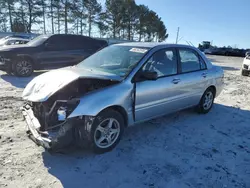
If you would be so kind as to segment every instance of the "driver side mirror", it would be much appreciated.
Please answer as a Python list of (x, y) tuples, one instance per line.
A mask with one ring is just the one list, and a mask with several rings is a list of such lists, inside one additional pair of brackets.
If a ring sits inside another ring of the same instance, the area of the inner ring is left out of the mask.
[(136, 82), (147, 80), (157, 80), (158, 76), (157, 72), (153, 71), (142, 71), (138, 73), (135, 77), (133, 81)]

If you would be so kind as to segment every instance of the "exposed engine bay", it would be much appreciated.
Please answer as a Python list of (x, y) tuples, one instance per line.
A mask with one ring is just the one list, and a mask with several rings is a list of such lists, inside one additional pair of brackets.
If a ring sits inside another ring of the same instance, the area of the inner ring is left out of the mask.
[[(110, 86), (114, 84), (119, 83), (119, 81), (106, 80), (98, 79), (79, 79), (74, 81), (55, 93), (44, 102), (30, 102), (25, 106), (23, 108), (23, 113), (27, 122), (27, 116), (31, 116), (30, 119), (35, 118), (39, 121), (39, 126), (34, 125), (39, 134), (47, 137), (54, 144), (62, 137), (72, 128), (72, 124), (76, 124), (77, 121), (82, 121), (79, 119), (73, 118), (68, 121), (67, 118), (73, 111), (76, 108), (80, 101), (80, 97), (84, 96), (86, 94), (94, 91), (100, 89)], [(62, 145), (63, 141), (60, 141), (60, 145)], [(83, 122), (84, 122), (84, 118), (81, 118)], [(68, 143), (71, 139), (67, 139)], [(69, 134), (72, 134), (71, 130)], [(50, 142), (50, 147), (52, 145)]]
[(114, 84), (118, 82), (109, 80), (91, 79), (79, 79), (63, 88), (50, 97), (47, 101), (43, 102), (33, 102), (32, 105), (32, 109), (35, 115), (43, 126), (43, 127), (40, 128), (43, 130), (51, 129), (52, 128), (59, 123), (65, 120), (75, 108), (79, 103), (79, 98), (85, 94)]
[(95, 79), (78, 79), (63, 88), (55, 93), (54, 95), (50, 97), (48, 103), (52, 102), (56, 100), (68, 100), (74, 98), (80, 97), (84, 95), (85, 94), (98, 89), (104, 88), (111, 85), (118, 83), (118, 81), (107, 80)]

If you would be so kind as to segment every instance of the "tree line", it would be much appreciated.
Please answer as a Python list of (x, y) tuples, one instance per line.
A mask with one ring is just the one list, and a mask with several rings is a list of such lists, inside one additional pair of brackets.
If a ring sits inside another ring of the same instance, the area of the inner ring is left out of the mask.
[(38, 32), (47, 33), (71, 33), (91, 36), (98, 31), (100, 37), (108, 37), (131, 40), (144, 41), (164, 41), (168, 36), (166, 26), (157, 13), (151, 10), (146, 5), (137, 5), (134, 0), (106, 0), (104, 6), (96, 0), (0, 0), (0, 31), (25, 32), (29, 33), (32, 32), (34, 27), (39, 28)]

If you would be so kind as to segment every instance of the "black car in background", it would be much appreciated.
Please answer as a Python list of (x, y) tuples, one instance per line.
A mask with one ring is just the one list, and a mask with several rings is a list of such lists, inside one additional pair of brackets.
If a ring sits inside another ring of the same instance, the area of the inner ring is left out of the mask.
[(37, 37), (28, 43), (24, 45), (17, 45), (6, 47), (0, 48), (0, 69), (5, 71), (10, 74), (14, 73), (17, 76), (30, 76), (34, 70), (57, 68), (66, 66), (70, 66), (74, 65), (78, 63), (90, 55), (94, 53), (100, 49), (105, 47), (108, 45), (106, 41), (102, 40), (95, 39), (88, 37), (79, 35), (59, 34), (53, 35), (41, 35)]
[(247, 50), (241, 49), (232, 49), (232, 50), (228, 52), (228, 56), (243, 57), (245, 57), (246, 51)]
[(204, 52), (205, 54), (216, 55), (230, 56), (241, 57), (245, 57), (246, 55), (246, 51), (248, 50), (241, 49), (225, 48), (211, 48), (209, 49), (205, 49)]

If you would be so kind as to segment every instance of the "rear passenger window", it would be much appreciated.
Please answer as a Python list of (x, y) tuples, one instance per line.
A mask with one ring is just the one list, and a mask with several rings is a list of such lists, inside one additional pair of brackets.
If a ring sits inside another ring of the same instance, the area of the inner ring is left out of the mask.
[(69, 39), (69, 41), (68, 41), (70, 45), (69, 48), (71, 50), (76, 50), (83, 49), (84, 44), (81, 40), (82, 37), (76, 36), (70, 36)]
[(201, 69), (200, 63), (200, 59), (196, 54), (196, 53), (191, 50), (185, 49), (180, 49), (179, 51), (180, 59), (182, 70), (183, 73), (188, 72), (196, 71)]

